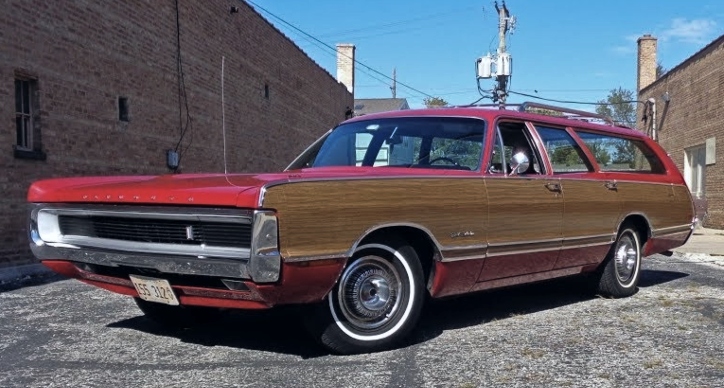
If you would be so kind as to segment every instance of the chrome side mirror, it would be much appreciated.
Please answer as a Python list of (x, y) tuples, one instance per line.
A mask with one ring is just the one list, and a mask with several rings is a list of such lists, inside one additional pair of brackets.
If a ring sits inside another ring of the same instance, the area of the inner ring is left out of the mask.
[(524, 152), (518, 152), (512, 156), (509, 163), (511, 167), (511, 175), (517, 175), (527, 171), (530, 165), (530, 162), (527, 156)]

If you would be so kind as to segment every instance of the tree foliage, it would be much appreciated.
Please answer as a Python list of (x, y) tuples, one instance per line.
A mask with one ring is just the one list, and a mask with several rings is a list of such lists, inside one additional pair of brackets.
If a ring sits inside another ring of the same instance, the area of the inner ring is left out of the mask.
[(611, 118), (615, 123), (634, 128), (636, 123), (636, 99), (633, 91), (620, 87), (611, 91), (605, 100), (599, 100), (596, 109), (597, 113)]
[(661, 77), (668, 72), (668, 68), (667, 70), (660, 62), (657, 63), (656, 72), (656, 77), (657, 79)]
[(439, 108), (444, 107), (449, 105), (449, 103), (445, 100), (439, 97), (425, 97), (423, 101), (423, 102), (427, 108)]

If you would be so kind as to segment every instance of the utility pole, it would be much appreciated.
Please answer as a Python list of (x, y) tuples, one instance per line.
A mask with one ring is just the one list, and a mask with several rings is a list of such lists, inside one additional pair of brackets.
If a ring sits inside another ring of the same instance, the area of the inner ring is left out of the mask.
[[(496, 0), (495, 4), (495, 8), (499, 16), (499, 23), (498, 27), (499, 31), (499, 44), (497, 52), (498, 63), (497, 76), (496, 75), (497, 84), (494, 90), (494, 94), (497, 98), (501, 109), (503, 109), (508, 95), (507, 90), (508, 80), (510, 76), (510, 56), (507, 52), (506, 43), (506, 35), (509, 29), (510, 13), (504, 1), (503, 1), (501, 9)], [(508, 70), (504, 71), (507, 66)], [(504, 69), (501, 69), (501, 64)]]
[(396, 88), (397, 90), (396, 83), (396, 68), (393, 68), (393, 72), (392, 79), (393, 82), (391, 87), (390, 88), (392, 92), (392, 98), (395, 99), (396, 97)]
[(509, 78), (512, 72), (512, 59), (510, 55), (507, 51), (506, 40), (506, 35), (515, 28), (515, 18), (511, 16), (504, 1), (501, 8), (496, 1), (494, 4), (499, 17), (498, 22), (499, 43), (497, 51), (495, 55), (488, 54), (476, 60), (476, 66), (478, 89), (482, 91), (480, 84), (480, 79), (485, 79), (494, 78), (496, 83), (492, 91), (492, 101), (499, 103), (500, 109), (504, 109), (508, 93)]

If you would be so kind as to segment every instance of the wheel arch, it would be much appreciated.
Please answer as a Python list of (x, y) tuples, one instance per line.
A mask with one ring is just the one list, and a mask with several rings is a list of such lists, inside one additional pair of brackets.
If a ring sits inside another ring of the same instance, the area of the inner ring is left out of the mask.
[(647, 241), (651, 238), (652, 234), (652, 227), (650, 222), (648, 218), (645, 214), (641, 213), (630, 213), (621, 219), (615, 232), (618, 234), (621, 230), (622, 227), (629, 224), (635, 227), (640, 239), (640, 243), (643, 248)]
[(352, 257), (359, 247), (371, 242), (376, 242), (383, 241), (390, 238), (400, 238), (410, 245), (416, 252), (423, 270), (424, 280), (429, 281), (435, 261), (441, 257), (441, 247), (439, 243), (428, 229), (418, 224), (406, 223), (396, 223), (379, 225), (366, 231), (364, 235), (357, 240), (350, 249), (347, 257)]

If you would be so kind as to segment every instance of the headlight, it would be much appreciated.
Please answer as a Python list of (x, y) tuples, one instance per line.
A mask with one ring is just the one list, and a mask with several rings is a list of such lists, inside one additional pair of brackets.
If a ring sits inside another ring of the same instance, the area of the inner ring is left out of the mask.
[(279, 250), (277, 217), (270, 211), (255, 211), (254, 216), (252, 234), (250, 265), (250, 274), (254, 282), (274, 282), (279, 280), (281, 265), (281, 259)]

